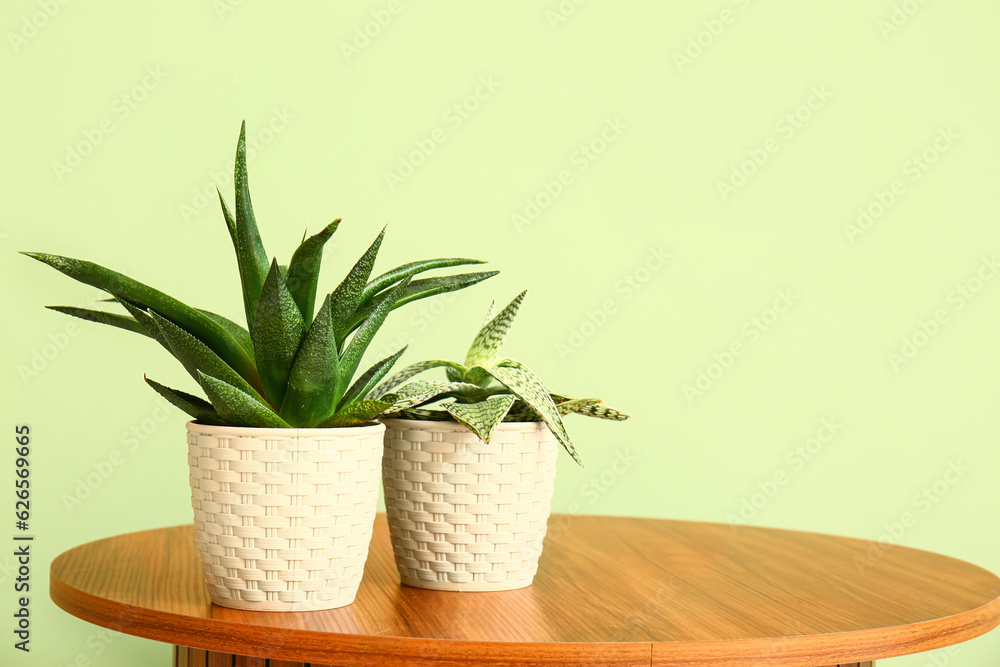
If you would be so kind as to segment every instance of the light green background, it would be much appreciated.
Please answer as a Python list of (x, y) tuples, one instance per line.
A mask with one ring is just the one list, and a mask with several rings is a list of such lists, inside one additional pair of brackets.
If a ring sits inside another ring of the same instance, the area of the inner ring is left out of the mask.
[[(532, 289), (506, 348), (563, 392), (601, 397), (635, 415), (623, 425), (575, 418), (569, 425), (588, 469), (561, 458), (554, 510), (724, 522), (743, 508), (752, 523), (877, 539), (907, 511), (916, 521), (897, 541), (1000, 570), (999, 453), (996, 434), (1000, 279), (984, 279), (1000, 248), (996, 193), (1000, 5), (985, 0), (661, 3), (562, 2), (503, 4), (398, 2), (387, 26), (368, 25), (389, 3), (99, 2), (15, 1), (0, 9), (4, 135), (0, 237), (5, 301), (3, 406), (6, 429), (25, 422), (33, 427), (33, 653), (15, 652), (7, 629), (0, 664), (168, 664), (168, 646), (122, 635), (105, 645), (93, 627), (55, 608), (47, 598), (47, 566), (55, 555), (86, 540), (190, 521), (182, 414), (163, 412), (141, 374), (193, 389), (181, 367), (146, 340), (43, 311), (42, 304), (85, 305), (98, 294), (14, 252), (39, 249), (101, 262), (201, 307), (242, 319), (235, 263), (216, 203), (199, 198), (217, 171), (230, 198), (229, 170), (241, 118), (264, 146), (249, 163), (256, 210), (268, 251), (287, 261), (304, 228), (345, 219), (328, 252), (321, 287), (331, 289), (384, 223), (390, 223), (380, 267), (423, 257), (465, 255), (486, 258), (502, 275), (457, 296), (396, 312), (374, 348), (391, 351), (396, 337), (414, 336), (405, 361), (462, 354), (493, 296), (504, 302), (526, 286)], [(1000, 657), (1000, 633), (935, 658), (960, 667), (994, 667)], [(117, 450), (124, 461), (70, 512), (64, 501)], [(860, 207), (873, 207), (897, 179), (895, 201), (864, 231), (848, 234)], [(391, 188), (385, 176), (429, 139), (436, 147), (409, 176)], [(725, 201), (717, 185), (754, 154), (762, 163)], [(0, 606), (9, 627), (13, 596), (10, 556), (0, 558)], [(840, 426), (806, 461), (794, 452), (817, 434), (825, 418)], [(546, 205), (528, 225), (515, 224), (528, 199)], [(922, 347), (903, 365), (891, 361), (914, 335)], [(70, 151), (89, 152), (69, 173), (55, 167)], [(931, 665), (925, 655), (886, 660), (891, 667)], [(701, 370), (715, 376), (703, 394), (688, 398)], [(376, 35), (353, 54), (344, 51), (366, 27)], [(784, 313), (767, 312), (782, 289), (792, 297)], [(743, 346), (727, 369), (717, 360), (736, 342)], [(940, 483), (953, 461), (968, 470)], [(938, 481), (934, 504), (918, 497)], [(1, 469), (14, 474), (10, 448)]]

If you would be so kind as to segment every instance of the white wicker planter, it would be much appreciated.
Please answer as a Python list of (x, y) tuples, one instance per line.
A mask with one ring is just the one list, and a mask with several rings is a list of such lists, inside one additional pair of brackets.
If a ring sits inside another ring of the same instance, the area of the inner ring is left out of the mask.
[(382, 466), (386, 509), (395, 559), (403, 584), (429, 589), (455, 591), (491, 591), (516, 589), (530, 585), (536, 572), (551, 506), (558, 442), (544, 423), (500, 423), (487, 444), (456, 422), (386, 419), (385, 445)]
[(300, 611), (326, 609), (352, 604), (361, 580), (376, 512), (383, 428), (381, 424), (348, 428), (283, 429), (210, 426), (188, 422), (190, 481), (195, 525), (202, 564), (212, 601), (220, 606), (259, 611)]

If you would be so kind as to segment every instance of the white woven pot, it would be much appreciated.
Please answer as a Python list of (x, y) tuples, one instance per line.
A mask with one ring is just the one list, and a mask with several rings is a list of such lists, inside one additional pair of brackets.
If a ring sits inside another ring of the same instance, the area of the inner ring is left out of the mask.
[(382, 466), (386, 509), (395, 559), (403, 585), (450, 591), (493, 591), (520, 588), (530, 585), (536, 572), (551, 505), (558, 447), (555, 437), (544, 423), (502, 422), (494, 431), (489, 445), (456, 422), (386, 419), (385, 445)]
[(377, 506), (380, 458), (384, 428), (381, 424), (347, 428), (280, 429), (209, 426), (188, 421), (190, 481), (195, 528), (204, 572), (213, 603), (223, 606), (254, 611), (308, 611), (345, 606), (353, 602), (362, 577)]

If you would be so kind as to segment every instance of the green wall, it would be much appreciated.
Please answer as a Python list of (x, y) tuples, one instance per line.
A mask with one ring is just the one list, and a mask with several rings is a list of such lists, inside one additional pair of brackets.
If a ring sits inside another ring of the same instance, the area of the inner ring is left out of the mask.
[[(623, 425), (576, 418), (568, 424), (588, 468), (560, 460), (555, 510), (778, 526), (890, 541), (955, 556), (1000, 572), (1000, 449), (996, 446), (999, 301), (997, 208), (999, 5), (985, 0), (677, 3), (557, 0), (535, 3), (274, 3), (234, 0), (154, 4), (117, 1), (11, 0), (0, 11), (4, 135), (0, 243), (5, 301), (3, 405), (7, 429), (24, 422), (33, 428), (34, 650), (27, 657), (3, 642), (0, 663), (32, 666), (166, 664), (167, 646), (118, 634), (109, 645), (93, 627), (56, 609), (46, 598), (50, 558), (79, 543), (124, 532), (190, 522), (183, 421), (142, 384), (142, 374), (194, 389), (182, 369), (150, 342), (43, 310), (42, 304), (88, 305), (99, 294), (15, 253), (41, 249), (104, 263), (199, 306), (242, 319), (235, 264), (214, 194), (214, 180), (231, 196), (231, 162), (241, 118), (252, 136), (250, 173), (257, 215), (268, 250), (286, 261), (302, 234), (340, 216), (345, 220), (329, 248), (322, 286), (330, 290), (386, 221), (383, 268), (418, 257), (469, 255), (489, 259), (502, 275), (472, 290), (396, 312), (371, 355), (412, 336), (406, 360), (461, 355), (493, 296), (504, 303), (525, 286), (531, 289), (506, 351), (528, 362), (560, 392), (599, 396), (635, 415)], [(915, 656), (884, 661), (890, 667), (993, 667), (1000, 655), (1000, 633), (962, 645), (959, 655)], [(0, 609), (12, 610), (12, 556), (0, 557)], [(885, 534), (907, 512), (914, 518), (900, 536)]]

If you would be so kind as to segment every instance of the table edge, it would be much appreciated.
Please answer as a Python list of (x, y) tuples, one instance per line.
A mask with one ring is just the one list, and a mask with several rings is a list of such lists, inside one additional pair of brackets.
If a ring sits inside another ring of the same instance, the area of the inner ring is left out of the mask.
[[(935, 552), (924, 551), (984, 571), (998, 581), (997, 597), (984, 605), (954, 615), (911, 624), (820, 635), (704, 641), (580, 642), (538, 643), (455, 640), (447, 639), (345, 634), (275, 627), (278, 644), (247, 643), (246, 634), (260, 634), (260, 626), (230, 620), (195, 618), (169, 612), (153, 611), (94, 595), (65, 584), (56, 573), (60, 562), (72, 552), (94, 542), (149, 532), (189, 528), (187, 523), (110, 536), (78, 545), (56, 556), (50, 566), (50, 598), (60, 609), (87, 622), (138, 637), (174, 644), (179, 634), (190, 635), (196, 625), (197, 641), (184, 643), (192, 648), (298, 661), (384, 666), (389, 656), (407, 656), (410, 664), (448, 665), (450, 660), (473, 660), (490, 664), (517, 664), (519, 658), (538, 660), (574, 660), (582, 664), (639, 665), (673, 664), (683, 656), (684, 665), (727, 667), (751, 664), (747, 661), (765, 659), (776, 667), (800, 667), (891, 658), (946, 647), (978, 637), (1000, 626), (1000, 577), (976, 564)], [(663, 521), (680, 520), (596, 515), (571, 515)], [(749, 526), (755, 528), (824, 535), (789, 529)], [(784, 655), (778, 656), (768, 653), (779, 647)]]

